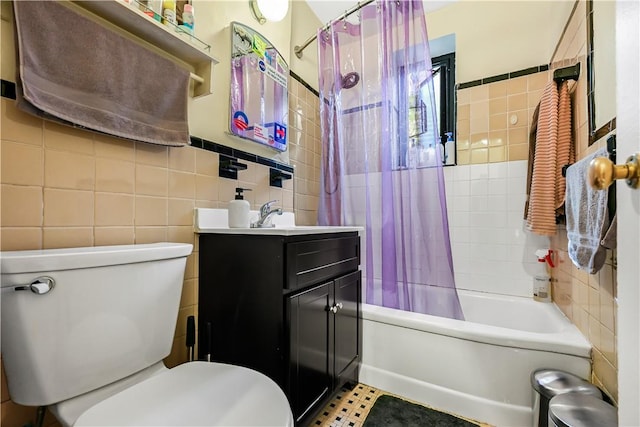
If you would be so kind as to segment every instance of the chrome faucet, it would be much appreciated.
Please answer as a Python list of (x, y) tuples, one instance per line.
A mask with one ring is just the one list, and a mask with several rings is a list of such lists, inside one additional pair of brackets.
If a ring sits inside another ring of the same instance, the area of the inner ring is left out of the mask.
[(272, 215), (276, 214), (281, 216), (283, 212), (281, 208), (271, 209), (271, 205), (278, 200), (273, 200), (264, 204), (260, 207), (258, 220), (252, 223), (251, 224), (251, 228), (268, 228), (275, 227), (270, 220)]

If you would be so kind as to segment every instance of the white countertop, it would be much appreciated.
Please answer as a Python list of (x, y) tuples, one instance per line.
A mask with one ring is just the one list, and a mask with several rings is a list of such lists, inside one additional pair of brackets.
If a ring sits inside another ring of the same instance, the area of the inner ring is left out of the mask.
[[(272, 220), (276, 227), (264, 228), (228, 228), (228, 217), (226, 209), (216, 209), (196, 208), (194, 212), (194, 226), (195, 232), (200, 234), (209, 233), (239, 234), (256, 235), (281, 235), (286, 236), (297, 235), (329, 233), (350, 232), (362, 232), (365, 228), (357, 226), (299, 226), (295, 225), (295, 217), (293, 213), (289, 212), (285, 212), (281, 215), (274, 215)], [(252, 217), (257, 218), (258, 211), (250, 211)]]

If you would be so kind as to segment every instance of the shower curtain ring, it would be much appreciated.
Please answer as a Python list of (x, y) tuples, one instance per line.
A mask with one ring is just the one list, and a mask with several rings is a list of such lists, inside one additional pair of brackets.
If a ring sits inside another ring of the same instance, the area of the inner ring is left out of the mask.
[(343, 30), (346, 30), (347, 28), (347, 22), (346, 20), (347, 16), (347, 12), (345, 9), (345, 13), (343, 19)]

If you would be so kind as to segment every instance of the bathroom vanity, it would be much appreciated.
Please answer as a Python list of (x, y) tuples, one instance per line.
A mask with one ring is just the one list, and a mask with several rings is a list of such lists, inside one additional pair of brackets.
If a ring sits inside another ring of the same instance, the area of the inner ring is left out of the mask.
[(292, 227), (265, 229), (232, 229), (199, 231), (199, 358), (245, 366), (260, 371), (274, 380), (286, 392), (297, 425), (306, 424), (313, 415), (327, 403), (333, 392), (348, 383), (357, 384), (362, 352), (360, 246), (359, 229), (343, 227)]

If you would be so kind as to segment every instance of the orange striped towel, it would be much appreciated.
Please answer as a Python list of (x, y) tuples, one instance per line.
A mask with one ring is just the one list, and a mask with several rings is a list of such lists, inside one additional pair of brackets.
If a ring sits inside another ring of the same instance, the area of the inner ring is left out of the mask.
[(527, 218), (527, 226), (529, 230), (537, 234), (550, 236), (556, 234), (556, 210), (563, 207), (565, 193), (565, 178), (561, 176), (562, 166), (570, 163), (575, 156), (572, 141), (571, 118), (571, 105), (567, 81), (561, 83), (559, 89), (555, 81), (550, 81), (545, 88), (540, 103), (535, 146), (535, 151)]

